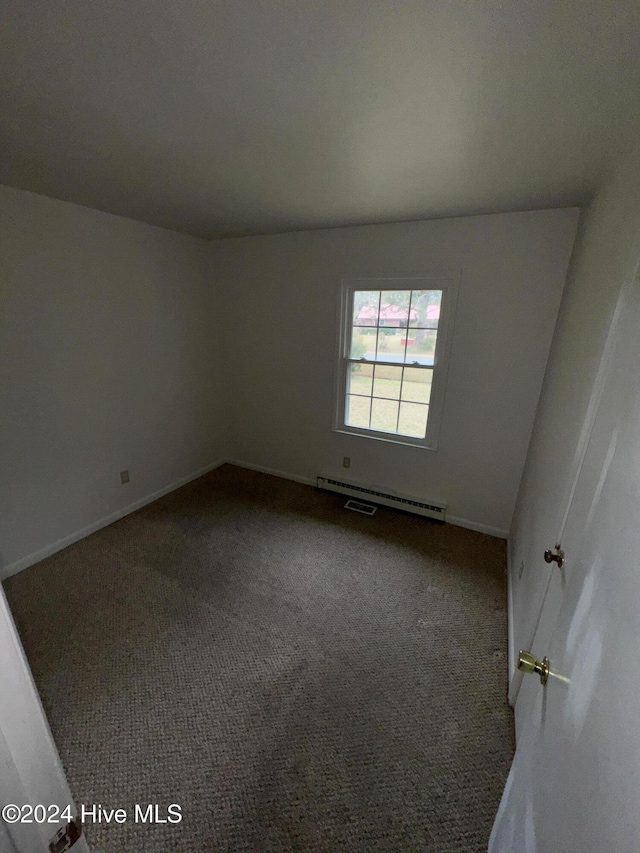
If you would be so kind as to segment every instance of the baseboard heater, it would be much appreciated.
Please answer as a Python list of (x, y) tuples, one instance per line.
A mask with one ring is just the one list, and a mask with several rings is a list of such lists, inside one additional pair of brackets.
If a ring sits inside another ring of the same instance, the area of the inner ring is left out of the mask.
[(423, 502), (410, 497), (362, 486), (345, 481), (341, 481), (323, 476), (317, 476), (317, 487), (321, 489), (360, 498), (367, 496), (367, 501), (388, 506), (444, 522), (446, 513), (446, 505), (435, 501)]

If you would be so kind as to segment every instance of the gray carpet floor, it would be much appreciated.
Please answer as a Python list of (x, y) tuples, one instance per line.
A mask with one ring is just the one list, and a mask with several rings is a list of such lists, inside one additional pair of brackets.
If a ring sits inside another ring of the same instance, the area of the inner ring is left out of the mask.
[(513, 752), (513, 720), (507, 701), (505, 545), (499, 539), (382, 508), (371, 518), (344, 510), (344, 498), (273, 477), (225, 466), (9, 579), (4, 585), (77, 803), (133, 809), (135, 803), (180, 804), (184, 818), (181, 824), (89, 825), (86, 832), (95, 852), (152, 853), (156, 851), (346, 851), (484, 851)]

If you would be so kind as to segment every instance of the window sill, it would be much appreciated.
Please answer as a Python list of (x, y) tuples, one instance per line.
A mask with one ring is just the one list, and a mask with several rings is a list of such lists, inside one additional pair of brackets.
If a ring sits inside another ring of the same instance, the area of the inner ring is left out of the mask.
[(437, 446), (433, 444), (428, 445), (399, 436), (395, 437), (384, 433), (380, 434), (364, 433), (341, 427), (334, 427), (331, 431), (349, 436), (395, 444), (433, 452), (437, 452)]

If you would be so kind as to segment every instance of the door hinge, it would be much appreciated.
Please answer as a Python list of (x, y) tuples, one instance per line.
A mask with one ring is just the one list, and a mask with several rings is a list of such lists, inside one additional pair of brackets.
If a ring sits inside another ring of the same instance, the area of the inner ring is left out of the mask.
[(67, 823), (66, 826), (61, 827), (52, 839), (48, 846), (49, 853), (63, 853), (71, 848), (81, 836), (82, 832), (82, 824), (79, 817)]

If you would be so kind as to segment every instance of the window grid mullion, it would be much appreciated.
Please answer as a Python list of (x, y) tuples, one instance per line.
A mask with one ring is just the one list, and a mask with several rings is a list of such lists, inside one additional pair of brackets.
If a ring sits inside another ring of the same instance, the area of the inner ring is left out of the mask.
[(407, 325), (405, 331), (405, 342), (403, 356), (403, 362), (406, 363), (407, 347), (408, 347), (409, 333), (410, 322), (412, 301), (413, 297), (413, 289), (410, 293), (409, 308), (408, 307)]
[[(376, 341), (374, 353), (374, 358), (377, 358), (378, 350), (378, 344), (380, 329), (380, 321), (381, 299), (382, 292), (380, 289), (379, 293), (378, 304), (378, 309), (376, 321)], [(369, 429), (371, 429), (372, 408), (373, 400), (373, 392), (375, 385), (375, 380), (376, 368), (375, 364), (372, 373), (372, 380), (371, 395), (369, 409)]]
[(376, 323), (376, 340), (374, 354), (374, 358), (377, 359), (378, 351), (378, 343), (380, 328), (380, 319), (381, 299), (381, 295), (382, 291), (379, 291), (378, 309)]
[[(410, 290), (410, 297), (408, 309), (407, 322), (405, 329), (405, 341), (403, 357), (403, 361), (406, 365), (406, 360), (409, 335), (409, 330), (411, 319), (411, 310), (414, 290)], [(403, 365), (401, 377), (400, 391), (399, 394), (398, 410), (396, 422), (396, 433), (399, 433), (399, 421), (401, 406), (403, 385), (404, 379), (405, 369)]]
[(403, 366), (401, 375), (400, 386), (398, 400), (398, 410), (396, 420), (396, 433), (400, 432), (399, 431), (399, 424), (400, 408), (402, 397), (402, 392), (404, 377), (404, 373), (405, 369)]

